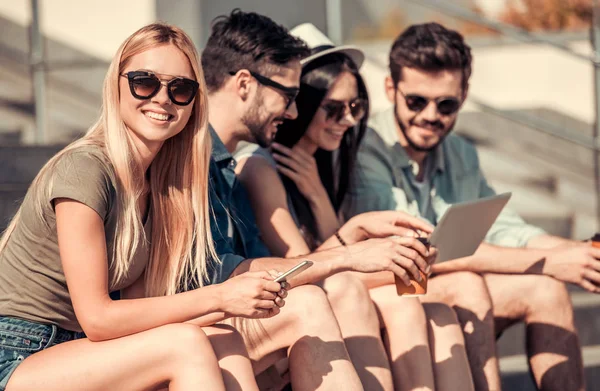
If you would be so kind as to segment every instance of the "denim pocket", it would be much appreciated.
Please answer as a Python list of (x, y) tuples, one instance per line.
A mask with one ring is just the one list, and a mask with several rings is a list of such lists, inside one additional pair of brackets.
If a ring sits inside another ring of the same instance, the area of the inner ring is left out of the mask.
[(0, 329), (0, 350), (10, 350), (31, 353), (42, 350), (46, 342), (43, 338), (35, 335), (30, 335), (12, 330), (6, 330)]

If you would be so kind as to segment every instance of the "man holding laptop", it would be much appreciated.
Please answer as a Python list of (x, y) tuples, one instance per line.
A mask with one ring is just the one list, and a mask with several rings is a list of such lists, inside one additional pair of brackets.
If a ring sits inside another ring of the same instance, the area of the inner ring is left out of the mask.
[[(474, 255), (435, 264), (425, 300), (444, 302), (453, 306), (463, 327), (476, 388), (480, 390), (500, 390), (498, 363), (495, 354), (495, 337), (510, 325), (522, 321), (526, 323), (529, 361), (537, 386), (546, 390), (584, 390), (584, 384), (581, 351), (573, 321), (572, 305), (564, 283), (575, 283), (593, 293), (600, 293), (600, 251), (588, 245), (548, 235), (543, 230), (527, 224), (514, 212), (504, 208)], [(496, 195), (481, 172), (475, 147), (451, 133), (459, 110), (467, 95), (471, 66), (471, 54), (461, 35), (436, 23), (410, 26), (395, 40), (389, 56), (391, 74), (385, 81), (386, 94), (395, 106), (373, 117), (360, 149), (353, 182), (344, 211), (346, 219), (361, 213), (376, 210), (404, 210), (437, 224), (451, 204), (475, 200)], [(463, 234), (461, 227), (455, 227)]]

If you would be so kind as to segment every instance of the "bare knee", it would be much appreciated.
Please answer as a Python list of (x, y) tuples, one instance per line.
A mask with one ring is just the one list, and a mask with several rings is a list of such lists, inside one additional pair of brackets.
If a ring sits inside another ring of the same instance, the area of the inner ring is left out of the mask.
[(234, 355), (248, 357), (248, 353), (246, 349), (244, 340), (240, 332), (232, 326), (228, 325), (215, 325), (203, 328), (216, 355), (218, 360), (220, 360), (226, 357)]
[(289, 313), (289, 321), (293, 323), (293, 328), (303, 333), (321, 330), (338, 329), (334, 315), (325, 291), (319, 287), (314, 285), (305, 285), (294, 288), (290, 292), (283, 310)]
[(522, 296), (523, 304), (526, 309), (526, 315), (540, 314), (544, 314), (556, 316), (559, 314), (572, 314), (573, 311), (569, 293), (564, 283), (547, 276), (527, 276), (527, 286), (523, 290), (524, 294)]
[(451, 283), (447, 285), (447, 299), (446, 303), (450, 305), (457, 311), (469, 311), (473, 313), (480, 319), (492, 314), (492, 301), (484, 278), (478, 274), (470, 272), (455, 272), (445, 278), (451, 278)]
[(162, 344), (164, 345), (171, 360), (178, 362), (186, 362), (193, 365), (198, 363), (214, 361), (215, 355), (208, 337), (201, 327), (189, 324), (172, 324), (162, 327), (164, 336), (160, 336)]
[(403, 297), (394, 294), (390, 295), (378, 295), (376, 302), (377, 307), (387, 327), (408, 327), (421, 329), (425, 329), (427, 325), (427, 318), (422, 304), (417, 298), (409, 297)]
[(368, 318), (375, 318), (376, 314), (369, 292), (363, 282), (353, 275), (346, 273), (341, 273), (331, 276), (325, 280), (324, 287), (328, 298), (337, 316), (344, 315), (351, 315), (359, 319)]
[(435, 326), (442, 327), (452, 325), (458, 325), (459, 323), (456, 313), (449, 305), (442, 303), (424, 303), (423, 307), (427, 317)]

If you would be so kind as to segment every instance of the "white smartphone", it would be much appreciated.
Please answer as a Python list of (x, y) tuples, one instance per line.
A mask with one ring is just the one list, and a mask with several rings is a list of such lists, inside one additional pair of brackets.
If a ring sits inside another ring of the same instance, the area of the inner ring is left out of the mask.
[(276, 278), (274, 281), (279, 283), (282, 282), (286, 282), (288, 279), (293, 277), (307, 269), (313, 265), (313, 262), (308, 260), (304, 260), (295, 266)]

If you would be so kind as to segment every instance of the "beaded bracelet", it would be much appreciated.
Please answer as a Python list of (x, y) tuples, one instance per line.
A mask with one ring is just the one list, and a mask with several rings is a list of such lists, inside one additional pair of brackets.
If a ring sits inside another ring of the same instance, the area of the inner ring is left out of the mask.
[(341, 237), (339, 233), (339, 231), (336, 231), (334, 235), (335, 235), (335, 236), (341, 244), (341, 245), (345, 247), (346, 245), (347, 247), (347, 244)]

